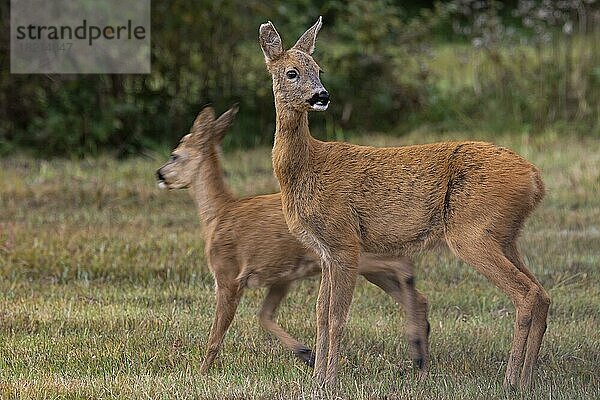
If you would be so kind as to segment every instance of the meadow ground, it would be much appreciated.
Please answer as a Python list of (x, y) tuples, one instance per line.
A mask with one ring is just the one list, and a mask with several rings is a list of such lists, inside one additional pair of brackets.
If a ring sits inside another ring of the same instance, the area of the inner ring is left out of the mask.
[[(0, 399), (20, 398), (281, 399), (308, 397), (311, 391), (311, 372), (259, 327), (255, 314), (265, 293), (261, 290), (246, 291), (215, 366), (208, 376), (200, 376), (199, 369), (214, 308), (213, 279), (207, 268), (194, 205), (186, 192), (162, 192), (155, 186), (154, 171), (165, 159), (159, 154), (123, 161), (104, 158), (80, 161), (41, 161), (18, 157), (0, 160)], [(402, 332), (404, 320), (396, 305), (384, 294), (361, 279), (357, 287), (343, 348), (340, 398), (355, 399), (450, 399), (479, 398), (600, 399), (600, 139), (561, 138), (549, 134), (534, 139), (526, 136), (486, 137), (517, 151), (542, 168), (548, 191), (545, 201), (527, 223), (520, 242), (527, 263), (552, 296), (548, 329), (541, 352), (533, 393), (503, 392), (501, 385), (511, 339), (514, 310), (509, 300), (486, 280), (443, 250), (418, 256), (417, 285), (430, 300), (432, 372), (422, 382), (413, 374)], [(276, 191), (268, 148), (225, 154), (227, 180), (239, 196)], [(317, 278), (298, 283), (279, 311), (279, 323), (310, 346), (314, 343), (314, 307), (318, 284)], [(442, 137), (416, 133), (401, 139), (375, 137), (360, 139), (362, 143), (397, 144), (433, 141)], [(459, 134), (447, 134), (442, 139), (465, 137)]]

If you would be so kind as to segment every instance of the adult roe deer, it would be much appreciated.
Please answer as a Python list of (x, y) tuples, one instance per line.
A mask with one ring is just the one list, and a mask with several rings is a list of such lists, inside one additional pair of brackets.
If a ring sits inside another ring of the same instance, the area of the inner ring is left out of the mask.
[[(205, 252), (209, 267), (215, 278), (217, 299), (215, 314), (201, 371), (207, 372), (215, 359), (227, 330), (233, 318), (244, 288), (265, 287), (269, 290), (258, 315), (262, 326), (273, 334), (293, 353), (309, 365), (314, 362), (313, 352), (280, 327), (273, 319), (276, 309), (288, 292), (293, 281), (320, 273), (319, 257), (296, 240), (289, 232), (283, 216), (279, 193), (239, 199), (234, 198), (224, 181), (218, 155), (218, 147), (237, 110), (232, 108), (216, 119), (212, 108), (206, 107), (199, 113), (189, 134), (184, 137), (172, 154), (170, 160), (157, 171), (159, 185), (171, 189), (189, 188), (197, 206), (205, 243)], [(409, 343), (410, 357), (422, 368), (426, 367), (428, 360), (428, 342), (429, 324), (427, 320), (427, 299), (411, 285), (405, 283), (413, 280), (413, 266), (411, 260), (405, 257), (385, 257), (366, 254), (360, 260), (359, 271), (365, 278), (382, 289), (405, 308), (407, 323), (406, 333)]]
[(510, 150), (483, 142), (450, 142), (391, 148), (376, 148), (336, 142), (322, 142), (311, 137), (308, 124), (308, 110), (327, 110), (330, 99), (319, 78), (320, 68), (311, 56), (322, 23), (320, 19), (305, 32), (291, 49), (285, 51), (280, 36), (271, 22), (260, 25), (259, 40), (268, 70), (272, 76), (276, 115), (276, 129), (272, 156), (274, 170), (280, 184), (284, 215), (290, 231), (321, 256), (323, 270), (317, 304), (317, 336), (315, 378), (318, 385), (330, 387), (336, 383), (340, 342), (352, 297), (357, 273), (357, 264), (361, 251), (390, 254), (409, 254), (445, 243), (454, 254), (484, 275), (509, 296), (516, 308), (513, 340), (503, 386), (516, 386), (520, 377), (521, 387), (529, 387), (544, 332), (550, 300), (545, 290), (526, 267), (517, 248), (516, 239), (526, 218), (545, 195), (540, 170)]

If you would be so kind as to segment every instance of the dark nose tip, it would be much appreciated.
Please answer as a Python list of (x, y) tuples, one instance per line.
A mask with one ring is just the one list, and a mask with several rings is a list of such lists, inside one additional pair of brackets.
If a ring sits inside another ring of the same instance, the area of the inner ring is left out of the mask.
[(324, 100), (329, 101), (330, 97), (329, 93), (325, 90), (322, 90), (318, 95), (319, 99), (320, 99)]
[(156, 171), (156, 175), (158, 180), (163, 182), (164, 178), (163, 174), (162, 174), (160, 169)]

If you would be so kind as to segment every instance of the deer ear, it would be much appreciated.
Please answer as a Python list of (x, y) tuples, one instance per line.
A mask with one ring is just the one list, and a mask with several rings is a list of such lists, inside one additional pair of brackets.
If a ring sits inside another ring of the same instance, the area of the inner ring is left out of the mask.
[(318, 33), (322, 26), (322, 17), (320, 16), (316, 23), (303, 34), (292, 48), (298, 50), (302, 51), (310, 55), (314, 52), (315, 47), (316, 37)]
[(259, 39), (260, 45), (265, 57), (265, 60), (268, 62), (274, 60), (283, 54), (283, 50), (282, 41), (280, 36), (272, 23), (269, 21), (261, 25), (259, 29)]
[(229, 110), (224, 113), (215, 121), (214, 128), (214, 138), (216, 143), (220, 143), (222, 140), (227, 130), (231, 125), (239, 109), (237, 102)]
[(208, 105), (207, 107), (203, 108), (196, 118), (190, 131), (191, 138), (196, 141), (200, 139), (206, 138), (213, 128), (215, 118), (214, 109)]

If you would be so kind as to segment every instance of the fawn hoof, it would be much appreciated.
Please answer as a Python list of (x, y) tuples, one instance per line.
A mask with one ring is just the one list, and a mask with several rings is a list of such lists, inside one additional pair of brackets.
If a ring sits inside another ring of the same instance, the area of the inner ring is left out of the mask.
[(294, 351), (294, 354), (299, 358), (307, 365), (312, 368), (314, 368), (315, 360), (315, 356), (312, 350), (304, 346), (303, 346)]

